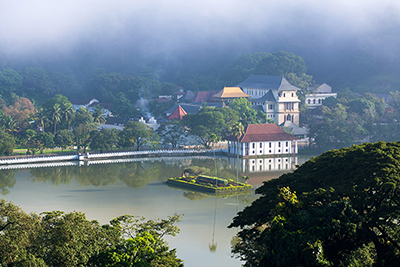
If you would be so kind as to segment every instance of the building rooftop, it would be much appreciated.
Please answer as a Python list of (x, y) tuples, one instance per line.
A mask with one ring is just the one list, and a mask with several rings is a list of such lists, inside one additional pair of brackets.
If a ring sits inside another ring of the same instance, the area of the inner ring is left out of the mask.
[(296, 91), (301, 89), (297, 87), (292, 85), (282, 76), (276, 76), (254, 75), (250, 75), (246, 80), (238, 84), (237, 86), (241, 88), (265, 89), (270, 90), (272, 90), (289, 91), (287, 90)]
[[(276, 141), (281, 141), (298, 140), (300, 139), (292, 135), (286, 133), (275, 124), (249, 124), (245, 129), (243, 135), (239, 138), (239, 142), (243, 143), (244, 142), (255, 142)], [(226, 139), (232, 141), (237, 141), (236, 137), (231, 135)]]
[(187, 115), (186, 111), (179, 105), (175, 110), (175, 111), (170, 114), (170, 115), (166, 118), (170, 120), (175, 119), (180, 120), (186, 115)]
[(245, 93), (238, 87), (224, 87), (221, 91), (214, 95), (212, 96), (215, 98), (223, 99), (232, 98), (238, 98), (242, 97), (246, 98), (251, 96)]

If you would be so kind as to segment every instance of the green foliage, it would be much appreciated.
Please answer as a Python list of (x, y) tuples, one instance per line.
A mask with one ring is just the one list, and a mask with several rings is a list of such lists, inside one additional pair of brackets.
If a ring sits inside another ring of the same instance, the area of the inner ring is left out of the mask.
[(18, 72), (12, 69), (8, 68), (4, 69), (0, 72), (0, 95), (4, 96), (8, 96), (12, 93), (14, 93), (22, 86), (23, 78)]
[(231, 109), (221, 108), (210, 108), (204, 105), (197, 114), (190, 114), (186, 115), (183, 119), (183, 123), (188, 129), (188, 133), (198, 138), (199, 144), (203, 145), (208, 149), (212, 141), (212, 136), (215, 135), (219, 138), (223, 137), (228, 135), (229, 130), (233, 123), (238, 120), (237, 112)]
[(112, 113), (115, 115), (120, 116), (126, 118), (136, 118), (140, 113), (139, 111), (131, 102), (125, 95), (122, 91), (116, 95), (115, 100), (111, 103), (113, 104)]
[(399, 236), (400, 230), (397, 222), (400, 216), (397, 206), (400, 196), (399, 188), (400, 180), (400, 143), (388, 143), (380, 142), (360, 145), (326, 152), (308, 161), (292, 173), (285, 174), (277, 179), (266, 182), (255, 192), (263, 195), (234, 218), (230, 227), (244, 227), (239, 234), (240, 242), (233, 248), (233, 252), (247, 262), (245, 266), (288, 266), (396, 266), (400, 256)]
[(152, 267), (161, 266), (171, 266), (178, 267), (183, 266), (182, 261), (176, 255), (176, 249), (170, 250), (168, 244), (163, 238), (168, 235), (175, 236), (180, 230), (174, 225), (182, 219), (179, 215), (170, 216), (166, 219), (145, 221), (144, 217), (139, 217), (128, 215), (124, 215), (114, 219), (111, 223), (114, 227), (118, 227), (126, 238), (114, 247), (108, 249), (92, 259), (89, 266), (144, 266)]
[(103, 128), (99, 131), (100, 130), (95, 130), (90, 133), (90, 136), (91, 140), (90, 145), (89, 145), (91, 150), (99, 150), (103, 153), (103, 150), (109, 150), (113, 147), (117, 145), (118, 137), (118, 130), (114, 129), (109, 129)]
[(39, 149), (41, 152), (42, 153), (44, 149), (54, 148), (55, 146), (54, 139), (53, 135), (47, 132), (43, 132), (45, 133), (40, 133), (36, 135), (31, 139), (41, 144), (40, 149)]
[(91, 132), (97, 129), (97, 125), (93, 122), (93, 116), (86, 109), (82, 107), (82, 108), (78, 109), (75, 113), (74, 119), (72, 124), (73, 128), (73, 133), (75, 136), (76, 140), (76, 144), (78, 148), (83, 147), (86, 152), (86, 148), (90, 141), (89, 137)]
[(156, 132), (160, 136), (161, 140), (164, 145), (168, 145), (171, 144), (172, 148), (175, 148), (186, 140), (187, 134), (184, 128), (184, 127), (180, 121), (175, 120), (173, 121), (164, 123), (158, 128)]
[(300, 57), (288, 52), (284, 51), (281, 51), (270, 54), (261, 60), (257, 65), (253, 74), (265, 75), (276, 76), (283, 76), (293, 85), (303, 89), (307, 88), (311, 82), (313, 76), (306, 75), (307, 69), (304, 60)]
[(229, 104), (229, 108), (230, 108), (236, 111), (239, 115), (239, 120), (244, 126), (245, 127), (249, 124), (260, 124), (261, 122), (259, 118), (258, 114), (256, 110), (252, 109), (252, 105), (250, 101), (249, 101), (245, 98), (236, 98)]
[(144, 146), (148, 145), (152, 145), (153, 141), (157, 143), (157, 135), (153, 132), (152, 128), (141, 122), (137, 121), (128, 121), (124, 127), (123, 131), (119, 132), (118, 135), (120, 139), (120, 146), (128, 148), (136, 146), (137, 151)]
[(62, 130), (57, 132), (54, 138), (55, 145), (62, 148), (63, 149), (67, 148), (68, 146), (72, 146), (74, 142), (74, 137), (73, 133), (69, 130)]
[(182, 266), (182, 260), (177, 258), (175, 249), (170, 250), (164, 237), (168, 235), (174, 236), (180, 231), (175, 225), (182, 217), (178, 215), (171, 216), (166, 219), (156, 220), (146, 220), (142, 217), (126, 215), (114, 219), (107, 225), (101, 225), (96, 221), (88, 221), (82, 212), (65, 213), (60, 211), (45, 212), (40, 215), (32, 214), (27, 214), (20, 208), (2, 199), (0, 203), (0, 266), (155, 266)]
[(14, 137), (6, 132), (2, 129), (0, 127), (0, 155), (10, 155), (12, 154), (15, 147), (15, 141)]

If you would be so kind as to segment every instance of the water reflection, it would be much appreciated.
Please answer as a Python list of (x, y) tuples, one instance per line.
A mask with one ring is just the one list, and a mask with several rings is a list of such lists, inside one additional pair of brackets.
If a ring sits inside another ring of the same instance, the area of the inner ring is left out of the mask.
[[(160, 182), (165, 182), (168, 178), (173, 177), (181, 176), (184, 170), (194, 166), (206, 170), (205, 174), (212, 175), (218, 174), (218, 177), (236, 180), (236, 168), (239, 167), (239, 181), (249, 183), (256, 187), (262, 184), (263, 181), (276, 178), (283, 174), (294, 170), (297, 165), (301, 164), (309, 158), (303, 157), (281, 157), (267, 158), (239, 159), (239, 164), (237, 167), (237, 159), (233, 157), (203, 157), (181, 157), (159, 158), (135, 158), (108, 160), (91, 161), (79, 164), (76, 163), (65, 166), (65, 163), (58, 163), (63, 166), (56, 166), (57, 163), (52, 164), (54, 167), (46, 167), (46, 164), (25, 164), (24, 167), (29, 168), (30, 176), (34, 182), (50, 182), (54, 185), (59, 185), (68, 184), (75, 179), (81, 185), (106, 186), (120, 181), (130, 188), (142, 188), (156, 179)], [(3, 166), (8, 169), (0, 171), (0, 191), (2, 195), (6, 195), (16, 182), (14, 177), (16, 170), (9, 169), (14, 167), (18, 170), (21, 166), (16, 165)], [(183, 197), (193, 200), (202, 199), (209, 197), (207, 194), (188, 192), (184, 192)], [(248, 180), (241, 177), (248, 177)]]
[(10, 192), (9, 189), (14, 187), (15, 183), (16, 183), (15, 174), (16, 171), (14, 170), (3, 170), (5, 171), (0, 171), (0, 186), (1, 194), (4, 195), (8, 194)]
[[(147, 218), (164, 217), (175, 213), (184, 215), (182, 222), (178, 225), (182, 232), (177, 237), (169, 240), (171, 247), (176, 247), (180, 258), (185, 259), (185, 266), (225, 266), (240, 267), (240, 260), (230, 258), (230, 246), (237, 229), (226, 229), (234, 216), (259, 196), (252, 193), (232, 196), (218, 196), (170, 188), (165, 183), (168, 178), (180, 176), (185, 169), (195, 166), (209, 170), (208, 176), (218, 174), (218, 177), (236, 180), (236, 158), (222, 157), (198, 157), (154, 158), (134, 158), (111, 160), (103, 160), (78, 163), (76, 162), (52, 163), (52, 167), (45, 167), (45, 163), (26, 166), (1, 166), (0, 175), (0, 195), (7, 195), (7, 200), (18, 204), (27, 212), (39, 212), (54, 210), (72, 211), (76, 210), (86, 212), (88, 219), (96, 219), (105, 224), (113, 218), (125, 214), (141, 215)], [(291, 171), (294, 164), (301, 164), (306, 158), (279, 158), (255, 159), (239, 159), (239, 176), (250, 176), (247, 182), (255, 186), (261, 185), (264, 180), (273, 179), (286, 172)], [(286, 169), (286, 163), (291, 167)]]

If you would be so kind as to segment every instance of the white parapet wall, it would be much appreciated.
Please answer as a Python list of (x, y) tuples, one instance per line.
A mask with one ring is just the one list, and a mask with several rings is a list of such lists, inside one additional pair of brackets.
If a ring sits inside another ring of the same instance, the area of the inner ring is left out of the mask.
[(78, 160), (80, 156), (76, 155), (67, 155), (63, 156), (58, 156), (38, 157), (32, 157), (22, 158), (6, 159), (0, 160), (0, 165), (20, 164), (30, 163), (45, 162), (67, 161)]
[(133, 157), (149, 157), (161, 155), (169, 156), (190, 155), (203, 154), (215, 152), (225, 152), (225, 149), (218, 149), (214, 150), (208, 149), (182, 149), (178, 150), (159, 150), (137, 151), (118, 152), (106, 153), (97, 153), (91, 154), (89, 153), (77, 155), (54, 156), (36, 157), (12, 158), (4, 159), (0, 160), (0, 166), (3, 165), (26, 164), (30, 163), (51, 162), (74, 161), (78, 161), (99, 159)]

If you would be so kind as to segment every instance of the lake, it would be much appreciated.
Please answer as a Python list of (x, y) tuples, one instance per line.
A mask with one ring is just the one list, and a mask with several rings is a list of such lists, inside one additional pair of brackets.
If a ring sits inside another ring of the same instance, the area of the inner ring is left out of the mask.
[(118, 215), (128, 214), (144, 216), (148, 219), (163, 218), (175, 214), (183, 214), (182, 220), (177, 226), (182, 230), (177, 236), (167, 238), (171, 248), (177, 247), (177, 256), (184, 260), (184, 264), (189, 267), (206, 266), (241, 266), (241, 262), (231, 257), (231, 242), (238, 230), (227, 228), (235, 215), (258, 197), (255, 193), (225, 197), (220, 197), (168, 187), (165, 182), (168, 178), (180, 176), (185, 168), (196, 166), (206, 168), (209, 174), (228, 179), (243, 181), (242, 176), (249, 176), (248, 183), (256, 187), (260, 186), (264, 180), (274, 179), (285, 173), (293, 170), (298, 165), (311, 158), (311, 156), (265, 158), (239, 160), (239, 174), (237, 175), (236, 158), (200, 156), (189, 157), (135, 158), (81, 162), (52, 163), (50, 167), (44, 167), (50, 164), (41, 164), (18, 166), (0, 166), (0, 197), (13, 202), (28, 212), (40, 213), (45, 211), (60, 210), (67, 212), (74, 211), (83, 211), (90, 220), (95, 219), (104, 225)]

